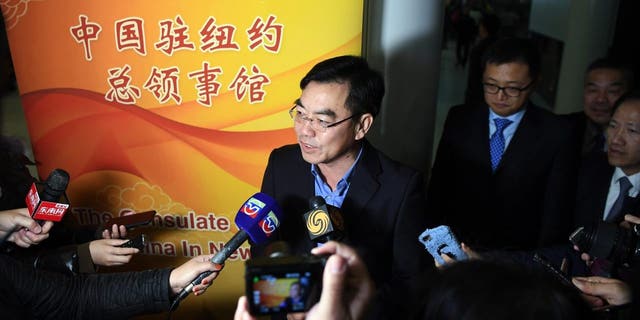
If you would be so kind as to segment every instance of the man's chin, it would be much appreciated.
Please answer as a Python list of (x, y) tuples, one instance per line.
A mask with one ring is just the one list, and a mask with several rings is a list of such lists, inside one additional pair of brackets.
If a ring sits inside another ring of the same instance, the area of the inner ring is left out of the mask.
[(625, 162), (623, 160), (616, 156), (613, 156), (609, 155), (608, 157), (608, 161), (611, 166), (615, 167), (619, 167), (621, 168), (625, 166)]
[(317, 164), (319, 163), (319, 159), (316, 157), (312, 155), (308, 154), (304, 152), (302, 152), (302, 156), (305, 161), (311, 164)]

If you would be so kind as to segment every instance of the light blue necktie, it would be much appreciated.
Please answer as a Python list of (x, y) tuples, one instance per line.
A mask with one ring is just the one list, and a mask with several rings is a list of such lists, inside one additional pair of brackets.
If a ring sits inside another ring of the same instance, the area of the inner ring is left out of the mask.
[(632, 187), (632, 185), (626, 176), (622, 176), (618, 181), (620, 186), (620, 191), (618, 197), (611, 208), (605, 220), (608, 222), (613, 222), (617, 223), (621, 221), (623, 207), (625, 198), (628, 196), (629, 191)]
[(489, 146), (490, 144), (490, 150), (492, 170), (495, 171), (499, 163), (504, 152), (505, 146), (505, 140), (503, 132), (513, 121), (507, 119), (499, 118), (495, 118), (494, 121), (496, 126), (496, 130), (490, 139)]

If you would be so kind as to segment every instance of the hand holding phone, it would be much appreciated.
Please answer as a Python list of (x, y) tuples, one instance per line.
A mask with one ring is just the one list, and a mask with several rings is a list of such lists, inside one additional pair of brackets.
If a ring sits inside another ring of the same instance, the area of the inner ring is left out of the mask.
[(467, 254), (463, 251), (459, 242), (449, 227), (445, 225), (442, 225), (435, 228), (425, 230), (419, 237), (419, 241), (424, 244), (428, 252), (431, 254), (438, 264), (445, 265), (446, 263), (441, 256), (442, 254), (446, 254), (450, 256), (455, 260), (460, 261), (468, 259)]
[(128, 248), (136, 248), (140, 250), (143, 250), (147, 242), (147, 239), (145, 234), (142, 234), (130, 239), (126, 242), (119, 246), (119, 247)]

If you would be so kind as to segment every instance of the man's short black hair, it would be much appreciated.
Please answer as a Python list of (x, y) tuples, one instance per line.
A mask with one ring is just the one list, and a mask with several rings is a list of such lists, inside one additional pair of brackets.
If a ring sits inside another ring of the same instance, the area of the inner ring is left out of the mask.
[(636, 89), (637, 90), (630, 91), (624, 94), (617, 99), (612, 108), (611, 114), (612, 116), (615, 112), (623, 103), (631, 101), (639, 101), (640, 103), (640, 90)]
[(485, 53), (482, 60), (483, 72), (488, 64), (495, 64), (500, 65), (508, 63), (521, 63), (527, 65), (529, 68), (529, 74), (532, 80), (536, 81), (540, 73), (541, 63), (541, 59), (539, 51), (535, 43), (529, 39), (523, 38), (505, 38), (497, 41), (490, 46)]
[(384, 82), (383, 78), (380, 73), (370, 68), (365, 59), (361, 57), (347, 55), (332, 58), (322, 61), (315, 65), (303, 78), (300, 82), (300, 88), (303, 89), (312, 81), (323, 83), (330, 83), (332, 82), (349, 84), (349, 94), (346, 101), (346, 107), (354, 114), (361, 114), (370, 113), (375, 117), (379, 112), (385, 91)]
[(626, 90), (633, 88), (634, 82), (634, 75), (632, 70), (629, 65), (612, 58), (608, 57), (600, 58), (593, 61), (588, 67), (586, 73), (587, 74), (594, 70), (599, 69), (609, 69), (616, 70), (622, 73), (625, 84)]

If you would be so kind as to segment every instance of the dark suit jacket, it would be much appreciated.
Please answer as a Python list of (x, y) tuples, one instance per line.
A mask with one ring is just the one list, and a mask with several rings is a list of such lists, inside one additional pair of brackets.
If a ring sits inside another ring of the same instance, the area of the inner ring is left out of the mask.
[[(589, 119), (583, 111), (561, 115), (560, 116), (569, 121), (574, 130), (574, 136), (579, 147), (579, 151), (582, 158), (590, 157), (592, 153), (606, 154), (603, 148), (605, 139), (602, 130), (593, 122)], [(596, 146), (594, 141), (596, 135), (601, 137), (602, 139), (601, 145)]]
[(580, 226), (589, 226), (598, 221), (602, 221), (612, 175), (614, 171), (614, 167), (610, 166), (608, 162), (606, 153), (600, 153), (598, 154), (590, 154), (582, 160), (582, 164), (578, 178), (574, 219), (574, 228)]
[[(408, 303), (417, 285), (414, 278), (423, 269), (432, 267), (427, 253), (418, 240), (419, 234), (426, 228), (424, 191), (422, 174), (388, 158), (365, 141), (363, 151), (350, 179), (350, 187), (340, 210), (346, 223), (347, 243), (355, 247), (363, 259), (378, 290), (378, 302), (371, 303), (374, 308), (381, 308), (385, 310), (376, 310), (372, 316), (379, 318), (381, 311), (387, 317), (397, 316), (397, 312), (404, 312), (408, 310)], [(314, 179), (310, 169), (310, 164), (303, 160), (299, 145), (289, 145), (276, 149), (271, 153), (262, 183), (262, 191), (274, 197), (283, 210), (285, 215), (278, 232), (279, 238), (289, 243), (294, 254), (309, 253), (314, 244), (310, 241), (302, 216), (309, 208), (308, 199), (314, 195)], [(253, 246), (252, 251), (260, 255), (260, 248)]]
[(570, 230), (575, 194), (577, 151), (572, 129), (567, 121), (530, 103), (494, 174), (491, 170), (489, 148), (489, 108), (485, 105), (465, 105), (453, 107), (448, 114), (434, 164), (427, 194), (429, 211), (430, 225), (448, 224), (462, 241), (479, 249), (517, 249), (526, 250), (558, 243), (566, 243)]
[[(574, 219), (574, 228), (581, 226), (589, 227), (598, 222), (603, 220), (603, 217), (612, 176), (615, 168), (608, 164), (607, 153), (592, 153), (582, 159), (582, 165), (579, 172)], [(635, 198), (627, 197), (623, 205), (623, 212), (638, 215), (640, 212), (640, 196)]]

